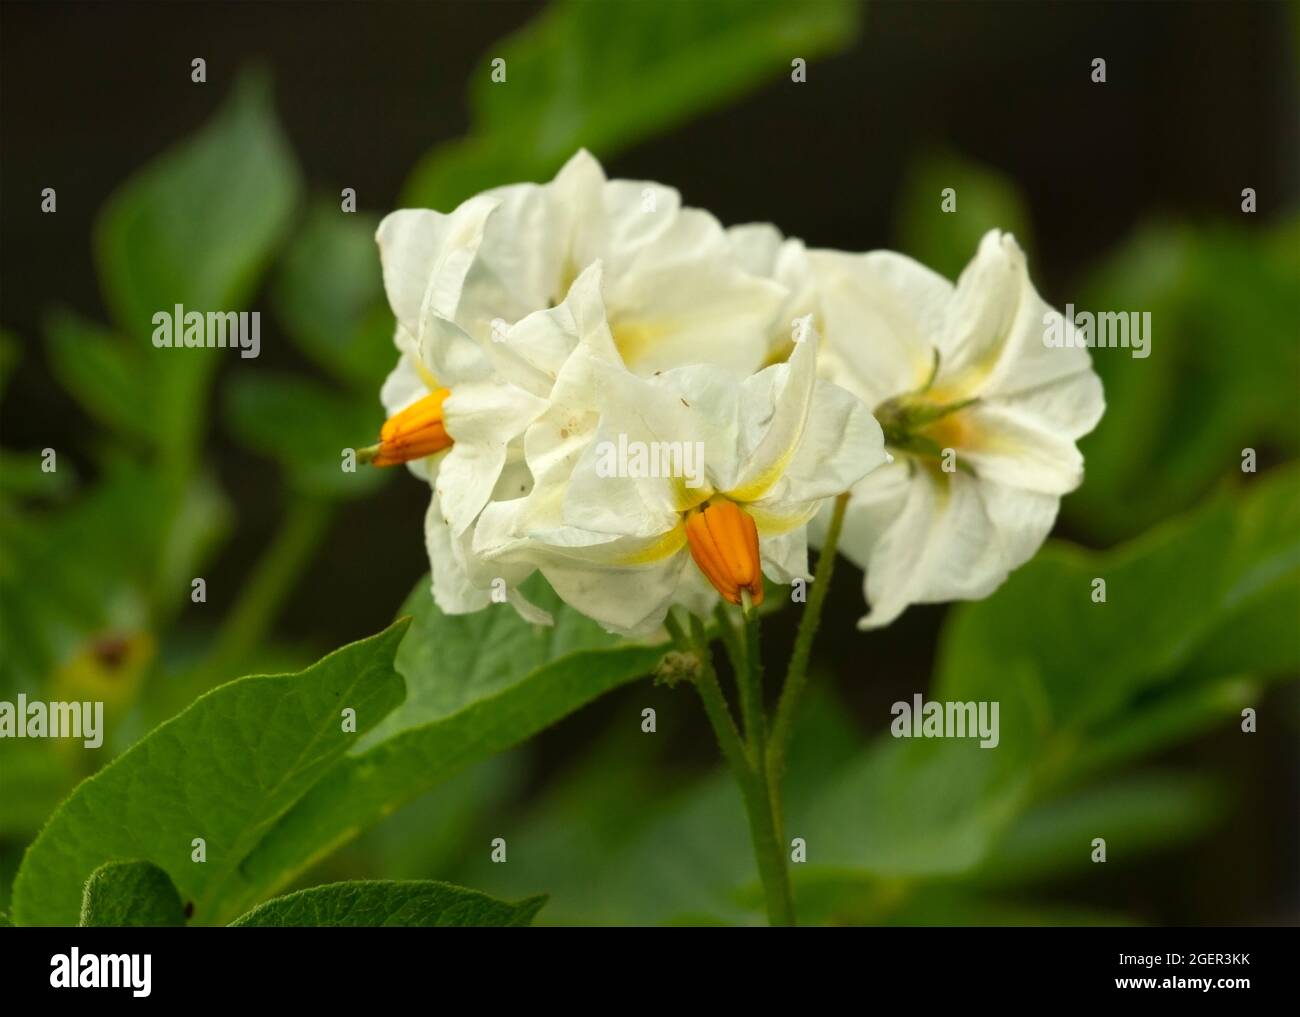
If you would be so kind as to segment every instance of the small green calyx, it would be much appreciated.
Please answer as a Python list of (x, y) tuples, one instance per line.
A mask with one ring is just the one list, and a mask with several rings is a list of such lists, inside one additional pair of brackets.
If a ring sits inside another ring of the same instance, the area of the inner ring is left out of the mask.
[(669, 651), (660, 661), (655, 671), (653, 683), (671, 688), (684, 681), (691, 682), (698, 677), (701, 667), (700, 660), (694, 653)]

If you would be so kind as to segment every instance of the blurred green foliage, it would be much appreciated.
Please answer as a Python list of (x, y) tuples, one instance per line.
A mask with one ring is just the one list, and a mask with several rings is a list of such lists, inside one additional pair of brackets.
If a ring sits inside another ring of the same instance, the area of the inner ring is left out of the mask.
[[(436, 148), (413, 171), (404, 196), (407, 205), (447, 209), (481, 189), (515, 181), (548, 179), (578, 148), (588, 147), (604, 158), (642, 139), (716, 107), (775, 76), (791, 71), (791, 53), (808, 60), (846, 45), (856, 31), (861, 6), (852, 0), (824, 0), (795, 4), (777, 0), (711, 0), (707, 3), (613, 4), (565, 0), (551, 5), (540, 17), (485, 55), (469, 84), (472, 131), (467, 137)], [(508, 90), (493, 79), (493, 68), (504, 68)]]

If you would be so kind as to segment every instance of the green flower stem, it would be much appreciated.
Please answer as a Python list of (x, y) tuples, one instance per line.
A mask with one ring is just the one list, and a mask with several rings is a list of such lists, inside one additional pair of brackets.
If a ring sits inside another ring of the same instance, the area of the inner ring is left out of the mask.
[(715, 609), (714, 616), (729, 660), (737, 680), (746, 666), (745, 657), (745, 646), (738, 632), (725, 602), (720, 602)]
[(762, 689), (762, 666), (759, 645), (759, 626), (758, 615), (752, 604), (748, 591), (744, 591), (742, 609), (744, 632), (743, 666), (737, 668), (736, 677), (739, 687), (747, 744), (751, 761), (757, 773), (763, 775), (765, 766), (765, 720)]
[(811, 649), (820, 621), (824, 603), (833, 575), (837, 549), (849, 495), (846, 491), (836, 499), (827, 538), (820, 552), (809, 599), (799, 626), (784, 686), (780, 695), (771, 731), (766, 762), (767, 781), (773, 791), (773, 808), (778, 836), (782, 835), (783, 819), (780, 791), (786, 763), (786, 755), (799, 702), (808, 682), (808, 666)]
[[(690, 638), (670, 614), (666, 624), (680, 650), (693, 654), (698, 662), (695, 684), (723, 755), (741, 791), (746, 810), (753, 846), (765, 897), (770, 925), (791, 926), (795, 924), (795, 915), (785, 856), (776, 832), (774, 815), (764, 767), (760, 763), (756, 765), (748, 752), (725, 701), (712, 661), (711, 652), (701, 620), (692, 617)], [(757, 613), (752, 611), (755, 653), (747, 658), (756, 660)], [(751, 685), (748, 666), (744, 676), (738, 673), (738, 681)], [(754, 730), (762, 732), (761, 722)], [(760, 699), (758, 715), (762, 716)]]

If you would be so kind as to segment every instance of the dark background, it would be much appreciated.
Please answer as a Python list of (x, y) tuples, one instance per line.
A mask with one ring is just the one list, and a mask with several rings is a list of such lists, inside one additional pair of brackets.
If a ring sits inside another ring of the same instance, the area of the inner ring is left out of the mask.
[[(1027, 196), (1035, 228), (1032, 271), (1048, 302), (1062, 304), (1072, 274), (1154, 217), (1213, 218), (1236, 213), (1243, 186), (1257, 189), (1260, 225), (1296, 202), (1299, 165), (1295, 10), (1280, 3), (875, 3), (854, 48), (812, 63), (804, 86), (778, 79), (734, 104), (605, 161), (609, 175), (662, 180), (729, 224), (762, 218), (815, 245), (863, 250), (891, 244), (897, 195), (914, 156), (939, 143), (1009, 174)], [(456, 137), (468, 127), (463, 83), (493, 42), (536, 15), (540, 3), (461, 2), (428, 4), (3, 4), (0, 42), (0, 323), (18, 334), (28, 349), (0, 412), (5, 446), (89, 450), (92, 424), (55, 384), (39, 350), (42, 315), (59, 303), (105, 321), (88, 242), (96, 212), (127, 175), (207, 121), (245, 65), (260, 60), (273, 74), (278, 112), (312, 191), (330, 194), (353, 186), (365, 211), (390, 211), (413, 164), (436, 142)], [(1221, 832), (1124, 872), (1107, 900), (1081, 882), (1075, 899), (1164, 923), (1295, 922), (1299, 915), (1296, 746), (1282, 733), (1264, 728), (1248, 760), (1239, 737), (1207, 738), (1174, 754), (1183, 762), (1206, 754), (1239, 771), (1250, 794)], [(380, 629), (427, 567), (422, 544), (424, 485), (403, 481), (345, 509), (276, 627), (288, 636), (331, 647)], [(858, 573), (844, 564), (829, 602), (818, 656), (865, 727), (882, 728), (890, 702), (925, 686), (942, 608), (913, 608), (888, 630), (862, 637), (852, 629), (861, 608)], [(249, 571), (279, 512), (273, 468), (239, 448), (213, 424), (208, 453), (240, 514), (240, 526), (211, 571), (211, 598), (217, 609)], [(670, 753), (685, 766), (711, 766), (714, 748), (702, 716), (678, 693), (640, 688), (607, 697), (540, 738), (537, 783), (633, 696), (673, 717)], [(264, 316), (262, 363), (311, 371)], [(57, 214), (38, 211), (42, 187), (58, 189)], [(207, 59), (207, 84), (189, 82), (190, 60)], [(1090, 82), (1091, 60), (1107, 59), (1107, 83)]]

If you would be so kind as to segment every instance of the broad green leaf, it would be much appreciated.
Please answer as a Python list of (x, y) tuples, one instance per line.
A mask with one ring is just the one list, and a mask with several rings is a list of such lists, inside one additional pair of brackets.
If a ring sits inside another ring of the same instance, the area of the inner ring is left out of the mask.
[[(1012, 233), (1027, 251), (1033, 247), (1028, 210), (1014, 183), (997, 171), (951, 152), (937, 152), (924, 155), (905, 175), (906, 185), (900, 200), (896, 229), (900, 250), (953, 281), (974, 256), (983, 235), (992, 228)], [(944, 211), (945, 190), (952, 188), (953, 211)]]
[(287, 473), (291, 485), (300, 493), (323, 497), (360, 496), (374, 492), (392, 473), (354, 462), (353, 472), (344, 472), (343, 451), (376, 443), (384, 415), (375, 392), (366, 397), (339, 394), (312, 380), (288, 374), (244, 373), (235, 376), (225, 390), (225, 416), (233, 433), (244, 445), (276, 460)]
[(176, 889), (166, 872), (149, 862), (108, 862), (94, 871), (86, 882), (82, 901), (79, 925), (103, 927), (177, 927), (185, 925), (184, 906)]
[(662, 655), (663, 648), (620, 641), (566, 607), (543, 585), (529, 585), (531, 596), (555, 616), (554, 627), (532, 626), (520, 620), (509, 605), (501, 604), (475, 614), (449, 617), (436, 610), (426, 581), (419, 584), (402, 610), (415, 618), (396, 663), (409, 688), (406, 703), (280, 820), (243, 867), (246, 875), (260, 896), (277, 890), (296, 874), (400, 805), (475, 762), (508, 749), (616, 687), (650, 673)]
[(377, 403), (379, 387), (397, 360), (393, 341), (394, 319), (386, 307), (375, 235), (378, 222), (374, 216), (342, 212), (336, 202), (323, 202), (313, 208), (304, 225), (287, 247), (274, 282), (273, 297), (276, 313), (299, 348), (333, 376), (369, 395)]
[[(247, 677), (219, 687), (158, 728), (81, 785), (58, 810), (27, 853), (15, 883), (13, 909), (17, 921), (32, 925), (74, 924), (79, 912), (81, 887), (94, 869), (108, 860), (130, 858), (151, 861), (167, 872), (186, 901), (194, 903), (193, 921), (206, 924), (227, 920), (240, 912), (227, 903), (247, 889), (242, 863), (263, 834), (368, 730), (401, 701), (404, 686), (393, 665), (398, 645), (409, 624), (404, 619), (377, 636), (345, 646), (299, 674)], [(346, 709), (355, 710), (356, 734), (343, 729)], [(203, 840), (207, 860), (194, 861), (195, 839)]]
[(229, 350), (153, 348), (154, 314), (171, 313), (178, 304), (188, 311), (221, 312), (245, 310), (260, 275), (288, 225), (299, 194), (300, 180), (289, 148), (274, 118), (268, 85), (262, 74), (241, 77), (233, 94), (211, 122), (189, 140), (155, 160), (129, 180), (111, 197), (100, 216), (95, 235), (98, 268), (106, 300), (122, 333), (141, 350), (154, 417), (152, 425), (162, 446), (176, 451), (193, 447), (201, 430), (207, 382), (222, 359), (240, 358)]
[(10, 920), (7, 914), (0, 913), (0, 928), (7, 927), (13, 927), (13, 923)]
[(512, 903), (497, 900), (477, 891), (434, 881), (353, 881), (306, 889), (268, 901), (239, 918), (231, 925), (242, 927), (310, 926), (315, 927), (369, 927), (392, 926), (408, 927), (527, 926), (546, 902), (544, 895)]
[[(471, 79), (471, 136), (437, 149), (418, 165), (406, 189), (406, 203), (448, 209), (478, 190), (503, 183), (547, 177), (581, 146), (605, 157), (733, 99), (767, 80), (789, 79), (793, 56), (810, 61), (848, 45), (856, 33), (860, 6), (850, 0), (814, 0), (793, 4), (778, 0), (711, 0), (707, 3), (611, 4), (564, 0), (547, 8), (535, 21), (487, 53)], [(491, 60), (505, 60), (506, 82), (493, 82)]]

